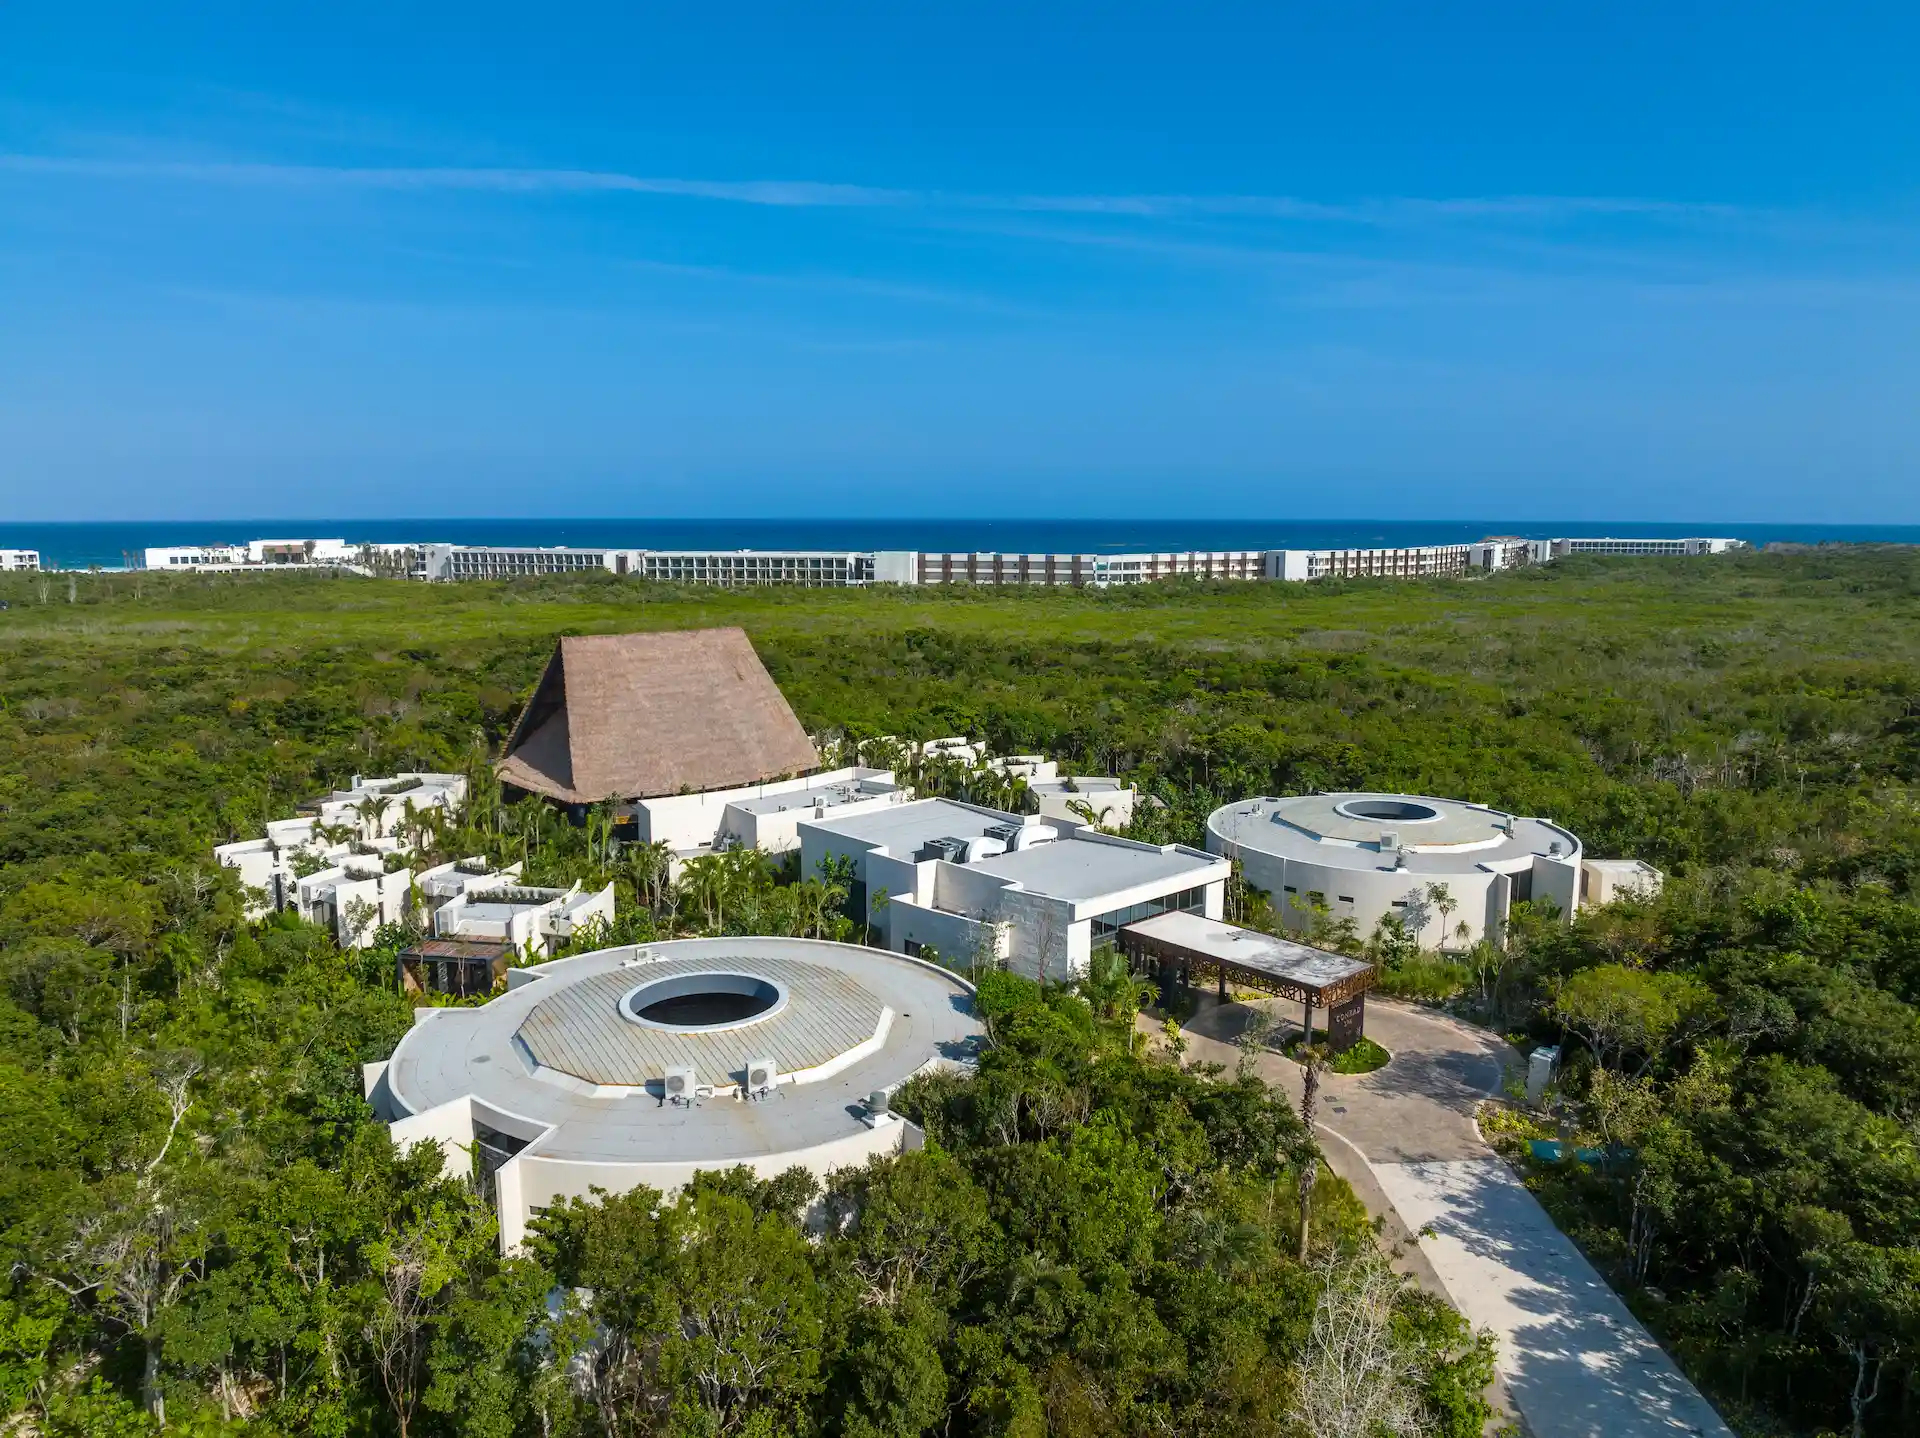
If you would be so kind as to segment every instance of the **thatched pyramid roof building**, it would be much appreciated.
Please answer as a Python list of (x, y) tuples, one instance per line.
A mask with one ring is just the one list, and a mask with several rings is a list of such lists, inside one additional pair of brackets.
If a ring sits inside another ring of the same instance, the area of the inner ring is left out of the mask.
[(820, 761), (807, 735), (741, 629), (718, 629), (562, 638), (512, 736), (497, 773), (507, 784), (573, 805), (745, 785), (814, 768)]

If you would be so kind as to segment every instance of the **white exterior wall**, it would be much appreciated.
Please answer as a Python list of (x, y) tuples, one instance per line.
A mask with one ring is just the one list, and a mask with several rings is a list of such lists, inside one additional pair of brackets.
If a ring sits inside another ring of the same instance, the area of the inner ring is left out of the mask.
[[(279, 890), (279, 875), (282, 869), (282, 859), (271, 840), (263, 838), (216, 846), (213, 854), (220, 865), (235, 870), (242, 886), (249, 891), (245, 914), (249, 921), (256, 920), (272, 912)], [(261, 891), (257, 899), (252, 891)]]
[[(534, 1209), (544, 1209), (573, 1198), (590, 1198), (596, 1188), (615, 1195), (648, 1185), (670, 1198), (702, 1171), (717, 1166), (688, 1163), (627, 1164), (566, 1160), (539, 1155), (532, 1146), (513, 1157), (495, 1173), (502, 1250), (511, 1255), (523, 1241)], [(840, 1139), (810, 1149), (751, 1158), (723, 1167), (746, 1166), (762, 1179), (770, 1179), (792, 1167), (802, 1167), (823, 1180), (839, 1169), (863, 1164), (876, 1155), (889, 1155), (922, 1148), (925, 1134), (910, 1122), (898, 1118), (871, 1128), (863, 1128)]]
[[(1456, 943), (1452, 933), (1442, 933), (1438, 911), (1428, 912), (1425, 892), (1429, 883), (1444, 883), (1458, 906), (1447, 927), (1467, 922), (1467, 944), (1485, 936), (1490, 916), (1496, 924), (1505, 920), (1506, 902), (1489, 903), (1497, 874), (1483, 866), (1447, 874), (1421, 874), (1388, 868), (1354, 869), (1317, 865), (1247, 849), (1232, 856), (1241, 860), (1246, 883), (1267, 893), (1285, 928), (1300, 932), (1308, 927), (1311, 916), (1295, 909), (1290, 901), (1296, 898), (1304, 905), (1310, 892), (1321, 892), (1332, 919), (1352, 918), (1361, 939), (1370, 936), (1382, 918), (1392, 913), (1417, 926), (1416, 935), (1425, 947)], [(1210, 831), (1209, 845), (1217, 841)], [(1504, 892), (1505, 880), (1497, 886)]]
[(840, 858), (850, 859), (854, 866), (854, 876), (860, 883), (868, 883), (867, 869), (869, 857), (878, 846), (830, 830), (804, 819), (798, 825), (803, 877), (816, 877), (826, 860)]
[(1572, 859), (1565, 859), (1548, 856), (1535, 856), (1532, 865), (1532, 902), (1552, 901), (1563, 918), (1571, 919), (1578, 908), (1581, 871), (1580, 859), (1577, 853)]
[(578, 930), (595, 923), (611, 925), (616, 916), (615, 887), (610, 883), (601, 890), (578, 894), (560, 903), (544, 925), (547, 937), (555, 944), (565, 944)]
[(864, 863), (864, 875), (856, 867), (856, 875), (865, 886), (868, 905), (883, 891), (887, 894), (890, 902), (896, 899), (911, 903), (931, 904), (935, 893), (936, 865), (932, 861), (919, 863), (877, 851), (868, 851)]
[(919, 553), (914, 551), (879, 551), (874, 554), (874, 582), (907, 585), (917, 585), (919, 581)]
[[(359, 879), (344, 877), (331, 885), (331, 901), (337, 941), (342, 949), (366, 947), (382, 924), (399, 922), (405, 916), (412, 875), (404, 869)], [(350, 907), (362, 902), (372, 909), (372, 915), (357, 933), (350, 928)]]
[[(904, 792), (892, 787), (860, 800), (826, 808), (824, 814), (816, 814), (815, 809), (798, 807), (772, 813), (754, 812), (738, 805), (730, 805), (725, 809), (719, 832), (746, 846), (777, 854), (790, 852), (799, 847), (798, 824), (809, 819), (841, 819), (879, 811), (909, 799)], [(840, 776), (866, 775), (868, 782), (892, 783), (892, 775), (886, 771), (847, 770), (794, 782), (793, 789), (799, 790), (829, 782), (839, 782)]]
[(41, 567), (40, 555), (36, 549), (0, 549), (0, 570), (13, 571), (38, 571)]
[[(1076, 792), (1032, 791), (1041, 817), (1077, 825), (1089, 822), (1069, 810), (1069, 806), (1077, 802), (1087, 803), (1100, 817), (1097, 822), (1103, 827), (1118, 830), (1126, 827), (1131, 821), (1137, 801), (1137, 791), (1130, 786), (1114, 790), (1100, 790)], [(1073, 776), (1077, 784), (1093, 783), (1095, 776)]]
[(851, 777), (858, 771), (847, 769), (827, 775), (748, 786), (638, 800), (631, 805), (641, 843), (664, 842), (671, 848), (681, 850), (710, 845), (722, 831), (728, 806), (736, 800), (798, 791), (812, 785)]
[(1582, 860), (1581, 906), (1600, 906), (1630, 896), (1650, 898), (1659, 894), (1664, 884), (1664, 875), (1652, 866), (1637, 860)]
[(895, 952), (908, 953), (910, 943), (935, 950), (945, 965), (965, 973), (978, 956), (993, 962), (1003, 962), (1007, 959), (1010, 935), (1005, 926), (941, 910), (910, 899), (894, 899), (885, 912), (887, 946)]

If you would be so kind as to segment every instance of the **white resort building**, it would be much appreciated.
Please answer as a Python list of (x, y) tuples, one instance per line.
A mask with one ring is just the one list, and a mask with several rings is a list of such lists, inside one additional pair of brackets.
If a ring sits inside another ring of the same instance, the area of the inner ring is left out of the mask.
[(765, 1178), (799, 1165), (818, 1176), (924, 1144), (920, 1130), (889, 1112), (888, 1094), (916, 1073), (972, 1063), (982, 1037), (967, 982), (941, 968), (870, 948), (780, 937), (686, 940), (612, 949), (506, 972), (507, 992), (478, 1007), (424, 1008), (389, 1060), (364, 1068), (365, 1093), (399, 1145), (438, 1144), (449, 1176), (474, 1175), (498, 1211), (502, 1249), (512, 1252), (523, 1242), (530, 1219), (560, 1201), (648, 1186), (672, 1194), (700, 1171), (745, 1166)]
[(690, 858), (736, 848), (757, 848), (770, 854), (783, 854), (799, 848), (798, 826), (802, 820), (852, 816), (904, 802), (910, 797), (899, 789), (890, 770), (847, 767), (791, 779), (745, 786), (635, 800), (630, 806), (639, 843), (666, 842), (673, 856), (673, 877)]
[(301, 817), (267, 822), (265, 837), (216, 846), (213, 853), (220, 864), (236, 871), (249, 896), (248, 916), (255, 919), (276, 910), (297, 906), (306, 918), (325, 913), (347, 944), (344, 914), (350, 904), (372, 902), (383, 916), (373, 926), (399, 918), (388, 899), (361, 889), (335, 895), (341, 885), (364, 884), (411, 852), (416, 827), (427, 815), (457, 812), (465, 803), (467, 784), (464, 774), (406, 772), (374, 780), (355, 776), (350, 787), (301, 804)]
[(382, 925), (400, 922), (408, 917), (412, 876), (404, 866), (390, 868), (386, 856), (375, 854), (352, 854), (316, 872), (291, 878), (289, 904), (306, 921), (331, 928), (341, 949), (367, 948)]
[(922, 799), (851, 817), (799, 823), (803, 874), (818, 874), (829, 861), (851, 863), (855, 913), (868, 914), (890, 948), (911, 955), (930, 952), (954, 967), (994, 961), (1026, 976), (1062, 981), (1085, 973), (1091, 953), (1126, 923), (1171, 909), (1222, 918), (1228, 861), (1179, 845), (1152, 845), (1096, 832), (1078, 821), (1069, 824), (997, 811), (946, 799)]
[(1382, 918), (1394, 916), (1426, 947), (1461, 947), (1500, 933), (1513, 901), (1550, 899), (1567, 915), (1578, 906), (1582, 850), (1575, 835), (1545, 820), (1520, 817), (1476, 804), (1430, 797), (1374, 793), (1335, 793), (1246, 800), (1214, 810), (1208, 821), (1207, 847), (1213, 852), (1241, 862), (1247, 883), (1268, 894), (1280, 919), (1291, 929), (1306, 929), (1316, 903), (1334, 920), (1351, 919), (1362, 939), (1372, 933)]
[(1207, 843), (1212, 852), (1241, 862), (1246, 883), (1265, 892), (1288, 929), (1308, 928), (1316, 905), (1332, 920), (1351, 920), (1361, 938), (1369, 936), (1384, 917), (1396, 917), (1425, 948), (1464, 948), (1483, 938), (1500, 939), (1512, 903), (1549, 901), (1567, 918), (1584, 903), (1604, 903), (1630, 888), (1658, 891), (1659, 871), (1638, 861), (1590, 861), (1576, 835), (1546, 819), (1519, 816), (1474, 803), (1428, 796), (1354, 792), (1256, 798), (1221, 807), (1209, 816)]
[(503, 873), (466, 887), (431, 912), (432, 931), (435, 936), (502, 945), (524, 956), (545, 956), (593, 924), (611, 925), (615, 917), (615, 891), (612, 883), (597, 891), (585, 891), (577, 884), (567, 889), (519, 885), (513, 877)]

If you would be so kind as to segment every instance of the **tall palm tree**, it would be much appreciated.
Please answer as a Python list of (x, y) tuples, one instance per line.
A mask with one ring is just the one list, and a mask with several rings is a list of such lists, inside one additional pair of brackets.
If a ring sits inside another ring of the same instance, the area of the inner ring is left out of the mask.
[(724, 855), (705, 854), (688, 861), (684, 868), (681, 881), (683, 889), (692, 901), (699, 905), (709, 928), (717, 932), (723, 923), (728, 886)]
[(362, 821), (363, 836), (369, 840), (381, 837), (384, 816), (391, 805), (391, 798), (387, 795), (374, 793), (361, 800), (355, 807)]
[(658, 915), (668, 890), (672, 859), (671, 849), (663, 839), (627, 846), (626, 853), (629, 875), (637, 901), (644, 903), (653, 914)]
[(1305, 1133), (1300, 1155), (1300, 1170), (1297, 1183), (1299, 1215), (1297, 1256), (1302, 1263), (1307, 1259), (1310, 1241), (1310, 1201), (1317, 1179), (1320, 1154), (1315, 1132), (1320, 1075), (1329, 1063), (1325, 1046), (1311, 1043), (1313, 1035), (1310, 1031), (1303, 1035), (1298, 1057), (1303, 1068), (1303, 1092), (1300, 1111)]

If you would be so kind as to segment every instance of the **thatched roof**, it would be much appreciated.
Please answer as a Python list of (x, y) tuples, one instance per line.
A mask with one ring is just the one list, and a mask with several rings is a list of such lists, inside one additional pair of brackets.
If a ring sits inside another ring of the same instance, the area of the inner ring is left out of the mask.
[(510, 740), (497, 774), (508, 784), (569, 803), (636, 798), (743, 785), (811, 769), (820, 762), (811, 742), (741, 629), (721, 629), (562, 638)]

